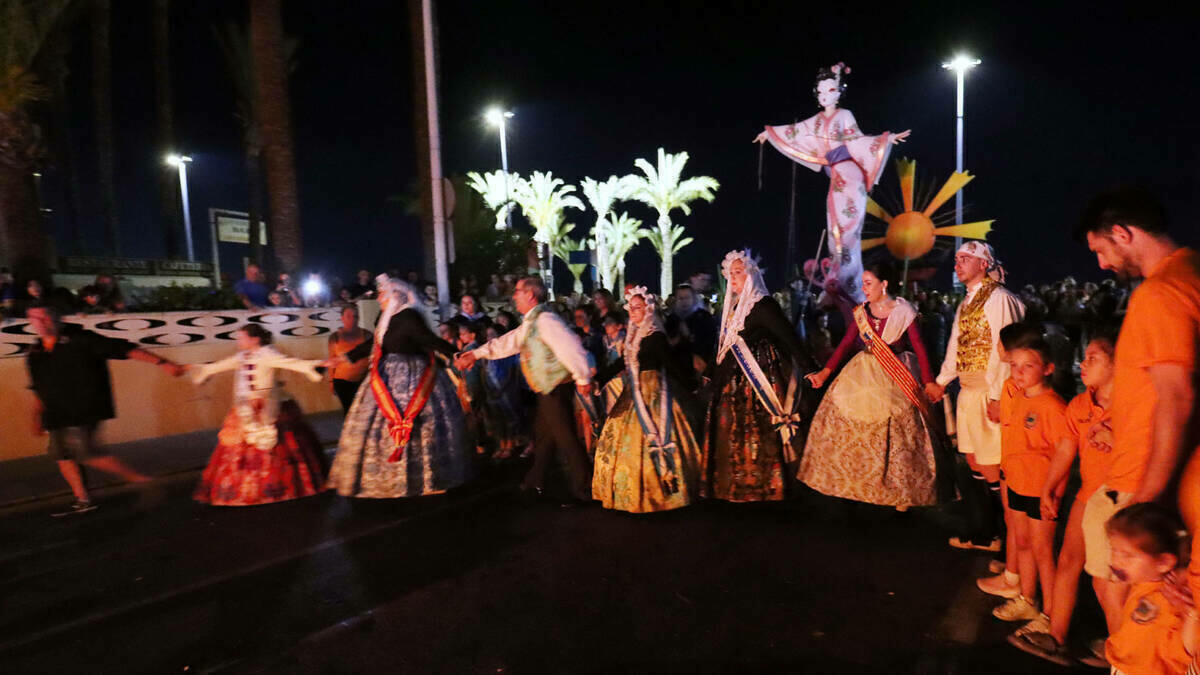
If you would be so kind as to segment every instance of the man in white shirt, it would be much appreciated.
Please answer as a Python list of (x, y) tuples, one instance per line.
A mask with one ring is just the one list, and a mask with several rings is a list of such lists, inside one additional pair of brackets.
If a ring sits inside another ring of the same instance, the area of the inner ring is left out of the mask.
[(1008, 364), (1002, 361), (999, 352), (1001, 329), (1024, 318), (1024, 307), (1019, 299), (1002, 285), (1003, 271), (989, 245), (981, 241), (969, 241), (960, 248), (955, 257), (955, 272), (969, 291), (957, 310), (942, 368), (934, 383), (926, 384), (926, 392), (931, 401), (941, 401), (946, 386), (955, 379), (959, 379), (960, 391), (956, 408), (956, 426), (959, 452), (963, 454), (971, 471), (971, 479), (959, 481), (959, 489), (967, 506), (968, 530), (965, 537), (952, 537), (951, 546), (997, 551), (1001, 547), (998, 534), (1001, 449), (1000, 400), (1004, 385), (1011, 373)]
[(538, 395), (534, 432), (534, 463), (523, 482), (522, 489), (541, 495), (544, 491), (545, 472), (551, 455), (556, 452), (565, 470), (570, 494), (575, 500), (591, 501), (591, 465), (575, 430), (574, 413), (574, 389), (585, 397), (590, 395), (592, 384), (586, 353), (578, 336), (562, 319), (545, 305), (547, 290), (541, 278), (531, 276), (519, 280), (512, 295), (516, 307), (524, 316), (518, 327), (475, 349), (461, 354), (455, 360), (461, 370), (472, 368), (477, 359), (499, 359), (520, 353), (522, 370), (531, 387)]

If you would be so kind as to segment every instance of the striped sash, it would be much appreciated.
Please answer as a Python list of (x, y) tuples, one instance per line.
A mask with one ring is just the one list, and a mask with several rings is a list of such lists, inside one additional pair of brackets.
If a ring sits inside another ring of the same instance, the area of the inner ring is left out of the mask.
[(790, 441), (802, 419), (799, 413), (793, 411), (797, 392), (797, 379), (794, 374), (789, 379), (785, 401), (781, 403), (774, 388), (754, 357), (744, 339), (739, 335), (736, 341), (731, 345), (730, 350), (755, 393), (758, 400), (771, 417), (771, 422), (780, 434), (783, 442), (783, 449), (786, 461), (792, 462), (798, 458)]
[(675, 455), (676, 445), (673, 441), (673, 408), (667, 379), (664, 372), (659, 372), (660, 395), (659, 418), (663, 421), (660, 429), (645, 401), (639, 381), (634, 381), (635, 373), (628, 369), (625, 374), (626, 386), (630, 388), (631, 396), (638, 421), (648, 441), (650, 458), (654, 466), (664, 494), (669, 495), (678, 493), (680, 488), (679, 474)]
[(867, 350), (876, 360), (885, 372), (900, 389), (905, 396), (920, 412), (927, 424), (931, 422), (931, 411), (920, 387), (906, 366), (902, 364), (885, 341), (873, 329), (867, 317), (863, 305), (854, 308), (853, 314), (862, 340)]

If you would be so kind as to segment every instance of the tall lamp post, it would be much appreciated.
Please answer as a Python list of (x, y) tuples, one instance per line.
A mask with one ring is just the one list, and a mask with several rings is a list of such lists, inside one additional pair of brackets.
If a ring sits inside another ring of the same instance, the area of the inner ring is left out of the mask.
[(177, 167), (179, 175), (183, 214), (188, 258), (189, 263), (195, 261), (189, 204), (189, 200), (187, 184), (187, 174), (186, 165), (192, 161), (191, 156), (172, 154), (166, 158), (166, 163), (171, 166)]
[[(943, 68), (955, 72), (957, 80), (956, 125), (956, 171), (961, 172), (963, 168), (964, 144), (964, 87), (965, 73), (972, 68), (979, 65), (981, 61), (963, 54), (958, 54), (950, 61), (941, 64)], [(955, 225), (961, 225), (963, 221), (962, 217), (963, 203), (963, 191), (961, 188), (956, 195)], [(962, 246), (962, 237), (958, 235), (955, 239), (955, 250)]]
[[(509, 172), (507, 158), (506, 133), (506, 120), (513, 117), (514, 113), (510, 111), (503, 111), (499, 108), (493, 107), (484, 114), (488, 123), (499, 128), (501, 163), (505, 181), (506, 197), (511, 197), (510, 187), (508, 181)], [(506, 229), (511, 229), (511, 213), (512, 209), (510, 204), (506, 211)]]

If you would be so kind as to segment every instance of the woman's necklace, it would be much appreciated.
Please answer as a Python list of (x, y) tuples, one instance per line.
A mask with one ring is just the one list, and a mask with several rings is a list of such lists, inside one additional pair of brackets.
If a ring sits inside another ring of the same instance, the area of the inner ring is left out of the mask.
[(889, 315), (892, 309), (895, 309), (896, 301), (886, 296), (878, 302), (874, 302), (870, 303), (871, 314), (879, 318), (884, 318)]

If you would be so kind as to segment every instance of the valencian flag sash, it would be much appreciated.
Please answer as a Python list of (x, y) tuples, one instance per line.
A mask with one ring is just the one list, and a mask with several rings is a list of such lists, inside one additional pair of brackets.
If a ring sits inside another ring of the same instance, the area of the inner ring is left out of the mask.
[(918, 409), (928, 426), (932, 429), (930, 408), (919, 385), (905, 365), (901, 363), (889, 346), (873, 329), (867, 317), (863, 305), (854, 308), (853, 314), (862, 340), (867, 350), (876, 360), (885, 372), (900, 389), (907, 399)]
[(435, 358), (430, 356), (427, 367), (403, 413), (399, 409), (380, 372), (381, 348), (377, 341), (373, 348), (369, 372), (369, 385), (378, 407), (386, 420), (388, 432), (395, 444), (395, 450), (387, 461), (392, 463), (397, 462), (402, 458), (404, 449), (410, 440), (415, 421), (429, 399), (433, 386), (435, 374)]

